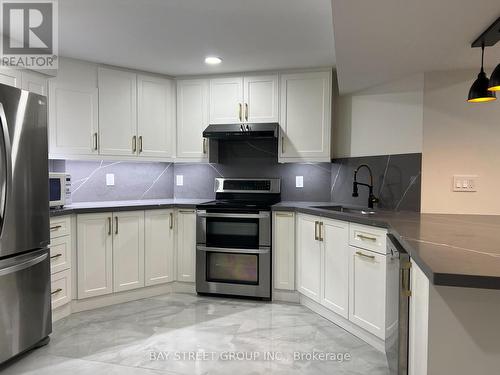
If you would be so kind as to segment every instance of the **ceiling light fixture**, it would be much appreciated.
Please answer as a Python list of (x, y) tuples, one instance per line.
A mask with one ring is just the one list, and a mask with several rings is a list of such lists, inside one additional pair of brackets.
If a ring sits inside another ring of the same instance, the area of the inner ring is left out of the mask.
[(489, 80), (484, 71), (483, 65), (484, 61), (484, 48), (485, 50), (484, 44), (480, 47), (482, 48), (481, 61), (481, 70), (477, 78), (472, 85), (469, 91), (468, 98), (467, 102), (473, 103), (488, 102), (496, 100), (496, 92), (488, 90), (489, 84)]
[(489, 81), (489, 85), (488, 90), (491, 91), (500, 91), (500, 64), (498, 64), (496, 68), (494, 70), (491, 76)]
[(217, 65), (221, 63), (222, 61), (222, 59), (218, 57), (214, 56), (207, 56), (205, 59), (205, 63), (209, 65)]

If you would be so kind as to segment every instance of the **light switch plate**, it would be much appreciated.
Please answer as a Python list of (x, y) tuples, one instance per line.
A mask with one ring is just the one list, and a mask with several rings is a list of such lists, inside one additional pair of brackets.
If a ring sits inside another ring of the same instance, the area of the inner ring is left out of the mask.
[(299, 188), (303, 188), (304, 185), (303, 176), (296, 176), (296, 187)]
[(106, 174), (106, 185), (109, 186), (114, 186), (115, 184), (115, 175), (111, 173), (110, 174)]
[(183, 186), (183, 175), (176, 175), (176, 185), (179, 186)]
[(478, 175), (454, 175), (453, 178), (453, 187), (452, 187), (454, 192), (476, 192), (477, 190)]

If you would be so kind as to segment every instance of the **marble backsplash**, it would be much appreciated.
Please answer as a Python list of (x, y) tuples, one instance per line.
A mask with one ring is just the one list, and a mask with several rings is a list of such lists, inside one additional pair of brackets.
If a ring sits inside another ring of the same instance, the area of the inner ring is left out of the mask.
[[(420, 188), (421, 154), (411, 154), (339, 159), (331, 163), (293, 163), (281, 164), (277, 163), (276, 144), (271, 141), (260, 141), (255, 143), (245, 142), (227, 142), (219, 151), (219, 163), (157, 163), (106, 161), (68, 161), (51, 160), (48, 167), (52, 171), (65, 171), (72, 175), (72, 202), (174, 198), (214, 198), (214, 178), (219, 177), (248, 178), (255, 177), (277, 177), (282, 179), (282, 200), (293, 201), (329, 201), (365, 207), (369, 191), (360, 185), (358, 198), (352, 198), (352, 185), (354, 169), (361, 164), (369, 164), (374, 173), (375, 195), (380, 198), (379, 207), (392, 210), (403, 210), (420, 211)], [(364, 168), (358, 175), (358, 182), (367, 182), (369, 176)], [(114, 174), (115, 186), (106, 186), (106, 176), (109, 172)], [(304, 186), (300, 188), (295, 187), (295, 176), (303, 176)], [(176, 186), (176, 175), (183, 175), (183, 186)]]

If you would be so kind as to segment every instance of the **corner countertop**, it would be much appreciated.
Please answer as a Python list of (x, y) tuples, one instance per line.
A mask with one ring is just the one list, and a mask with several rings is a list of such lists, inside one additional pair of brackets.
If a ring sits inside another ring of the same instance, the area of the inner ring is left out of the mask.
[(89, 202), (83, 202), (70, 204), (61, 209), (50, 209), (50, 217), (54, 217), (72, 214), (105, 212), (110, 211), (121, 211), (146, 210), (168, 208), (195, 208), (197, 204), (213, 200), (213, 198), (208, 198), (204, 199), (161, 199), (139, 200), (117, 201)]
[(407, 212), (378, 211), (375, 215), (367, 215), (337, 212), (313, 207), (314, 206), (331, 206), (337, 204), (333, 202), (281, 202), (273, 206), (273, 211), (293, 211), (383, 228), (387, 228), (388, 232), (394, 235), (401, 245), (420, 267), (434, 285), (492, 289), (500, 289), (500, 242), (497, 237), (500, 232), (500, 216), (492, 215), (426, 214)]

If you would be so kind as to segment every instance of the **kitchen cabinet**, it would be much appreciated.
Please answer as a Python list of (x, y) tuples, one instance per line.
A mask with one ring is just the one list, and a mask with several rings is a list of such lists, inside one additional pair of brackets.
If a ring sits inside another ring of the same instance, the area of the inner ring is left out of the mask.
[(144, 211), (113, 212), (113, 233), (112, 237), (113, 245), (113, 292), (119, 292), (144, 287)]
[(349, 275), (349, 249), (347, 244), (348, 240), (349, 227), (348, 223), (336, 220), (322, 219), (320, 226), (321, 233), (320, 234), (323, 246), (322, 265), (322, 283), (321, 304), (345, 318), (349, 319), (349, 295), (348, 291)]
[(166, 210), (153, 210), (145, 212), (145, 285), (148, 286), (169, 282), (175, 280), (175, 269), (174, 258), (175, 243), (174, 210), (168, 209)]
[(21, 70), (13, 69), (1, 69), (0, 72), (0, 83), (3, 84), (14, 87), (21, 88), (22, 84)]
[(201, 135), (209, 123), (208, 119), (209, 91), (209, 79), (196, 79), (194, 80), (177, 80), (177, 126), (176, 133), (177, 137), (176, 158), (181, 159), (204, 161), (208, 160), (208, 141)]
[(171, 80), (145, 75), (137, 75), (137, 95), (138, 109), (137, 140), (138, 144), (137, 149), (138, 155), (142, 157), (165, 158), (171, 158), (173, 155), (174, 137), (175, 121), (175, 107), (174, 82)]
[(97, 88), (84, 86), (73, 83), (50, 80), (48, 84), (49, 90), (48, 108), (49, 128), (49, 154), (51, 158), (64, 157), (76, 155), (91, 155), (98, 154), (98, 92)]
[(125, 156), (136, 155), (138, 150), (137, 139), (137, 75), (131, 72), (114, 69), (99, 67), (98, 72), (99, 106), (99, 150), (101, 155)]
[(276, 73), (271, 75), (253, 75), (233, 77), (215, 78), (210, 80), (210, 124), (259, 123), (278, 122), (278, 77)]
[(279, 162), (285, 162), (304, 161), (329, 162), (331, 158), (330, 144), (331, 140), (331, 88), (332, 84), (331, 71), (323, 71), (321, 72), (313, 72), (282, 74), (280, 78), (280, 118), (281, 132), (279, 142)]
[(292, 212), (274, 212), (273, 217), (274, 221), (273, 226), (273, 242), (274, 266), (273, 270), (274, 282), (274, 288), (284, 290), (295, 290), (295, 214)]
[(297, 244), (298, 248), (297, 259), (297, 268), (298, 272), (297, 285), (297, 290), (304, 295), (319, 303), (321, 302), (321, 245), (318, 234), (319, 222), (316, 217), (307, 215), (298, 215), (297, 224)]
[(51, 308), (55, 309), (64, 305), (71, 301), (71, 273), (69, 269), (63, 271), (51, 274)]
[(45, 96), (47, 95), (47, 82), (46, 77), (41, 74), (24, 70), (22, 72), (21, 79), (22, 83), (21, 85), (22, 89), (27, 90), (34, 93)]
[(195, 281), (196, 231), (196, 215), (194, 210), (181, 210), (183, 209), (177, 211), (177, 280), (184, 282), (193, 282)]
[(81, 214), (77, 216), (77, 261), (78, 299), (103, 295), (112, 293), (113, 289), (113, 266), (112, 213), (94, 213), (90, 214)]

